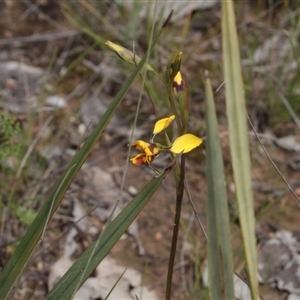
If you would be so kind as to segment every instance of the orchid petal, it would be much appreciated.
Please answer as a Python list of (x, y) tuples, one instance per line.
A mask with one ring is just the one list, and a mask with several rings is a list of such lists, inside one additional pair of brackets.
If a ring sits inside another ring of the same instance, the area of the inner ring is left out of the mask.
[(181, 153), (185, 153), (189, 152), (198, 146), (202, 143), (202, 139), (192, 134), (184, 134), (176, 139), (172, 145), (170, 149), (170, 151), (177, 154)]
[(178, 72), (174, 78), (173, 83), (174, 92), (177, 97), (178, 93), (182, 92), (184, 88), (184, 84), (181, 73), (179, 70)]
[(138, 150), (140, 150), (144, 151), (144, 149), (149, 147), (150, 145), (151, 144), (141, 140), (137, 140), (135, 143), (130, 145), (131, 146), (134, 148)]
[(148, 143), (141, 140), (138, 140), (134, 143), (136, 144), (129, 145), (138, 150), (144, 151), (143, 152), (148, 156), (153, 156), (159, 154), (161, 150), (161, 148), (159, 145), (159, 144), (152, 143)]
[(175, 115), (174, 115), (170, 116), (171, 117), (161, 119), (156, 122), (154, 127), (153, 134), (155, 135), (167, 128), (172, 122), (175, 118)]
[(147, 157), (145, 153), (140, 153), (135, 156), (131, 158), (130, 159), (130, 160), (134, 165), (139, 166), (143, 165), (149, 162), (147, 162)]

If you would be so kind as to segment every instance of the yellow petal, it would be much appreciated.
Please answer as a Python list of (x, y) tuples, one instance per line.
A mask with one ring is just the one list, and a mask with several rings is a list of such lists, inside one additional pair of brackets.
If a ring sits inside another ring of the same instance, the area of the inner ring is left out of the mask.
[(140, 153), (134, 156), (135, 157), (130, 158), (130, 160), (134, 165), (139, 166), (146, 164), (149, 164), (155, 159), (156, 155), (150, 156), (149, 156), (145, 153)]
[(131, 162), (135, 165), (140, 166), (147, 163), (147, 158), (145, 153), (140, 153), (130, 159)]
[(139, 150), (145, 151), (143, 150), (151, 145), (150, 144), (141, 140), (137, 140), (135, 143), (130, 145), (131, 146), (136, 149)]
[(175, 115), (174, 115), (170, 116), (171, 117), (161, 119), (156, 122), (154, 127), (153, 134), (155, 135), (167, 128), (175, 118)]
[(177, 154), (181, 153), (185, 153), (189, 152), (202, 143), (202, 139), (192, 134), (184, 134), (176, 139), (169, 150)]
[(153, 143), (148, 143), (141, 140), (137, 140), (134, 145), (133, 143), (131, 146), (136, 149), (139, 150), (143, 151), (147, 156), (152, 156), (156, 155), (160, 153), (161, 149), (157, 144)]
[(176, 75), (173, 81), (173, 86), (175, 95), (176, 95), (181, 92), (183, 91), (184, 87), (184, 85), (180, 71), (176, 74)]
[[(109, 41), (106, 41), (106, 45), (122, 59), (127, 62), (137, 65), (141, 60), (141, 58), (131, 51), (121, 46)], [(148, 70), (153, 72), (154, 70), (151, 66), (147, 64), (146, 67)]]

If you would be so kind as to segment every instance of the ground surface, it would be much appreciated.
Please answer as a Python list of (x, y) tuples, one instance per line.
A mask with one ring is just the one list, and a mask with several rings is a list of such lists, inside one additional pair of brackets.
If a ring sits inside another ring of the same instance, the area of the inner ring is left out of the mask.
[[(52, 69), (38, 99), (43, 109), (44, 92), (59, 95), (66, 99), (66, 106), (55, 113), (53, 121), (38, 142), (27, 163), (24, 174), (18, 181), (12, 174), (7, 178), (15, 188), (13, 196), (15, 202), (38, 211), (58, 176), (70, 160), (73, 151), (77, 149), (84, 138), (79, 129), (85, 118), (93, 120), (92, 113), (83, 112), (82, 104), (90, 98), (96, 98), (95, 110), (100, 110), (99, 102), (106, 106), (117, 93), (128, 74), (122, 70), (126, 65), (113, 66), (117, 58), (102, 47), (95, 49), (63, 78), (61, 76), (75, 59), (92, 44), (91, 39), (73, 26), (66, 20), (57, 1), (49, 2), (39, 7), (38, 13), (30, 10), (27, 2), (17, 4), (8, 0), (3, 12), (0, 27), (0, 62), (17, 61), (46, 70)], [(111, 254), (121, 265), (134, 268), (143, 274), (145, 284), (156, 291), (160, 300), (164, 297), (166, 273), (172, 233), (175, 204), (174, 177), (171, 173), (137, 219), (139, 237), (145, 251), (145, 255), (138, 255), (137, 240), (130, 235), (118, 242)], [(89, 221), (100, 230), (106, 222), (92, 213), (93, 207), (109, 205), (105, 201), (105, 191), (101, 185), (88, 180), (88, 171), (82, 171), (78, 175), (56, 215), (51, 222), (42, 242), (27, 269), (16, 294), (16, 299), (27, 299), (32, 292), (32, 299), (42, 299), (47, 290), (47, 283), (50, 267), (61, 256), (65, 238), (62, 234), (68, 231), (72, 224), (70, 220), (75, 197), (81, 202), (86, 210)], [(250, 134), (255, 202), (259, 235), (264, 237), (281, 228), (295, 232), (299, 229), (299, 206), (268, 160), (254, 136)], [(136, 83), (125, 98), (116, 118), (104, 134), (86, 163), (87, 169), (97, 167), (113, 176), (115, 186), (112, 190), (119, 191), (127, 158), (127, 145), (136, 107), (140, 85)], [(173, 299), (196, 299), (195, 293), (202, 289), (201, 297), (205, 298), (205, 291), (196, 281), (205, 260), (205, 240), (193, 216), (189, 202), (186, 198), (183, 203), (182, 222), (179, 239), (177, 262), (174, 274)], [(271, 117), (266, 110), (249, 101), (249, 109), (259, 129), (263, 128), (265, 145), (286, 179), (298, 194), (300, 190), (298, 152), (299, 129), (289, 117), (280, 123), (276, 118), (268, 122)], [(187, 37), (185, 68), (190, 79), (196, 78), (196, 69), (206, 67), (222, 83), (218, 67), (213, 65), (214, 60), (220, 61), (220, 46), (216, 28), (209, 28), (218, 18), (218, 7), (207, 12), (211, 15), (205, 26), (196, 22)], [(188, 157), (187, 174), (190, 189), (199, 215), (205, 224), (206, 183), (205, 178), (205, 152), (203, 147)], [(220, 133), (224, 157), (232, 220), (236, 218), (236, 208), (234, 200), (234, 186), (232, 182), (226, 120), (224, 112), (224, 102), (221, 95), (216, 97), (220, 121)], [(1, 267), (6, 264), (14, 245), (25, 232), (27, 225), (19, 219), (12, 218), (0, 227), (7, 243), (1, 244)], [(23, 129), (29, 136), (24, 148), (28, 148), (50, 114), (45, 110), (28, 110), (11, 114), (22, 120)], [(205, 135), (204, 121), (203, 90), (195, 80), (191, 80), (191, 128), (202, 136)], [(124, 185), (125, 192), (124, 203), (129, 200), (132, 187), (139, 191), (153, 176), (150, 170), (128, 165)], [(155, 116), (146, 95), (141, 108), (140, 128), (144, 131), (139, 138), (149, 139)], [(286, 299), (287, 293), (266, 288), (261, 289), (266, 299)], [(295, 139), (288, 151), (285, 143), (279, 147), (273, 137), (284, 137), (291, 134)], [(83, 250), (93, 238), (92, 235), (77, 237)], [(52, 151), (58, 145), (58, 154), (50, 159), (42, 155), (46, 148)], [(245, 14), (249, 23), (249, 35), (255, 14), (249, 7)], [(261, 96), (265, 87), (256, 90), (258, 102), (269, 105)], [(168, 54), (159, 63), (163, 72)], [(161, 116), (167, 116), (169, 111), (163, 107)], [(205, 50), (216, 48), (205, 58)], [(114, 39), (104, 29), (106, 39)], [(237, 225), (233, 220), (233, 231), (238, 232)], [(204, 43), (203, 47), (194, 50), (199, 43)], [(91, 126), (87, 121), (85, 130), (89, 131)], [(88, 13), (83, 10), (82, 16), (86, 18)], [(58, 33), (66, 35), (56, 39)], [(93, 24), (95, 30), (99, 30), (97, 24)], [(164, 53), (161, 46), (158, 53)], [(1, 181), (6, 174), (0, 174)], [(237, 258), (237, 268), (241, 266)], [(258, 78), (252, 85), (258, 84)], [(101, 72), (95, 71), (100, 66)], [(2, 197), (11, 195), (3, 193)]]

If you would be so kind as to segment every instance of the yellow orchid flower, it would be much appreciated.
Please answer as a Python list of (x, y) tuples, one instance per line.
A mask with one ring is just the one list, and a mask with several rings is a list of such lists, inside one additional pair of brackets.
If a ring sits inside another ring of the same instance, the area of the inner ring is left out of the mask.
[(184, 134), (176, 139), (173, 143), (170, 149), (170, 151), (176, 154), (189, 152), (198, 146), (202, 143), (202, 139), (192, 134)]
[(130, 161), (134, 164), (138, 166), (145, 164), (151, 164), (151, 163), (157, 155), (161, 152), (161, 148), (158, 144), (152, 143), (148, 143), (141, 140), (137, 140), (134, 144), (130, 145), (128, 145), (138, 150), (141, 150), (142, 152), (131, 158)]
[(157, 155), (162, 150), (156, 145), (158, 144), (152, 143), (148, 143), (141, 140), (139, 140), (134, 143), (135, 144), (129, 145), (138, 150), (142, 150), (146, 155), (151, 156)]
[[(166, 152), (170, 151), (176, 154), (180, 154), (189, 152), (198, 146), (202, 143), (202, 139), (192, 134), (184, 134), (176, 139), (173, 143), (171, 147), (167, 147), (162, 145), (158, 143), (154, 143), (152, 138), (150, 143), (146, 142), (142, 140), (138, 140), (133, 144), (128, 145), (142, 152), (129, 159), (134, 165), (139, 166), (146, 164), (150, 165), (154, 168), (151, 164), (154, 159), (162, 152)], [(155, 135), (160, 132), (167, 128), (172, 122), (176, 118), (173, 114), (172, 116), (165, 118), (159, 120), (155, 123), (153, 133)]]
[[(106, 43), (105, 44), (114, 52), (123, 60), (132, 64), (137, 65), (141, 60), (141, 58), (131, 51), (126, 48), (125, 48), (110, 41), (106, 41)], [(146, 67), (148, 71), (154, 72), (154, 69), (148, 64), (147, 63)]]
[(172, 122), (175, 118), (175, 115), (173, 115), (167, 118), (164, 118), (157, 121), (154, 126), (153, 135), (155, 135), (167, 128)]
[(179, 93), (183, 91), (184, 87), (184, 84), (181, 73), (179, 70), (178, 72), (174, 78), (173, 83), (173, 84), (174, 93), (177, 97)]

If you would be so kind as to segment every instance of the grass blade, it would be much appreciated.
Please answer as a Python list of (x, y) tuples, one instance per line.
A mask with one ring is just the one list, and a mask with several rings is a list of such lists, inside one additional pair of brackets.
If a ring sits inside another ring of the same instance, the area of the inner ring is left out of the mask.
[(0, 275), (0, 300), (6, 299), (10, 291), (35, 248), (43, 233), (47, 224), (55, 212), (69, 186), (89, 154), (92, 150), (111, 119), (136, 76), (138, 75), (158, 40), (166, 24), (164, 24), (157, 36), (153, 41), (149, 49), (128, 79), (112, 102), (103, 116), (80, 150), (76, 154), (63, 174), (53, 189), (46, 202), (39, 212), (32, 224), (21, 241), (13, 255)]
[(168, 173), (166, 170), (161, 176), (152, 179), (143, 189), (140, 193), (136, 195), (133, 199), (107, 227), (98, 240), (92, 243), (86, 250), (77, 260), (67, 272), (52, 289), (45, 299), (49, 300), (64, 299), (71, 299), (74, 293), (74, 289), (79, 288), (85, 281), (104, 258), (115, 244), (125, 232), (129, 226), (147, 203), (157, 189), (160, 185), (162, 181)]
[(209, 279), (209, 287), (211, 299), (234, 299), (233, 278), (233, 269), (229, 221), (229, 216), (225, 183), (222, 155), (218, 133), (216, 112), (210, 78), (206, 76), (205, 83), (206, 126), (207, 137), (206, 144), (206, 160), (207, 178), (208, 192), (207, 203), (208, 225), (208, 257)]
[(232, 1), (222, 1), (222, 37), (225, 87), (227, 112), (229, 129), (231, 156), (233, 168), (241, 229), (247, 266), (248, 277), (253, 299), (258, 299), (257, 263), (256, 252), (255, 225), (251, 173), (251, 168), (248, 137), (247, 130), (246, 107), (241, 68), (239, 48), (233, 3)]

